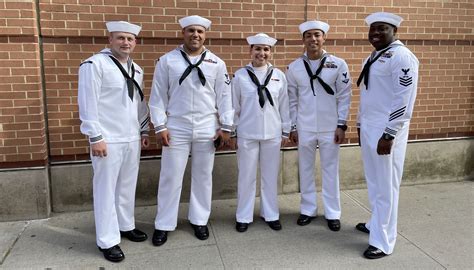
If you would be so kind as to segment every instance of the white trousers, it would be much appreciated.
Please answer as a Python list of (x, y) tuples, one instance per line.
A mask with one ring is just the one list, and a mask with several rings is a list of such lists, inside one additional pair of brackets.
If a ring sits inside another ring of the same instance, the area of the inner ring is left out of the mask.
[(107, 157), (99, 157), (91, 156), (94, 173), (93, 182), (94, 213), (96, 230), (96, 240), (99, 247), (104, 249), (109, 248), (120, 243), (120, 231), (129, 231), (135, 228), (134, 212), (136, 187), (138, 174), (140, 154), (140, 141), (125, 143), (107, 143)]
[(239, 136), (237, 154), (239, 171), (238, 176), (238, 193), (236, 217), (237, 222), (249, 223), (253, 222), (253, 217), (256, 189), (256, 183), (257, 165), (260, 164), (261, 184), (261, 199), (260, 216), (267, 221), (279, 220), (278, 197), (278, 177), (280, 158), (280, 151), (281, 137), (267, 140), (259, 140), (240, 138)]
[(393, 144), (390, 155), (378, 155), (376, 151), (378, 142), (384, 131), (384, 127), (378, 127), (366, 125), (361, 125), (361, 145), (365, 176), (367, 183), (369, 201), (371, 209), (371, 217), (366, 226), (370, 231), (369, 244), (380, 249), (387, 254), (392, 254), (395, 245), (397, 234), (397, 218), (398, 212), (399, 190), (402, 177), (403, 169), (409, 129), (408, 125), (399, 130)]
[(298, 153), (299, 171), (301, 198), (300, 210), (302, 214), (310, 216), (317, 216), (317, 194), (315, 182), (315, 166), (316, 150), (319, 146), (320, 159), (322, 174), (322, 196), (324, 207), (324, 214), (326, 219), (340, 219), (341, 215), (340, 195), (339, 184), (339, 145), (334, 143), (334, 132), (312, 132), (298, 131)]
[(162, 149), (161, 167), (157, 200), (157, 214), (155, 220), (155, 228), (159, 230), (170, 231), (175, 230), (177, 224), (179, 205), (184, 174), (189, 155), (191, 152), (191, 193), (189, 205), (188, 219), (192, 224), (199, 225), (207, 225), (211, 210), (212, 188), (212, 172), (214, 161), (214, 156), (215, 150), (213, 142), (213, 138), (215, 134), (215, 130), (211, 129), (199, 130), (180, 130), (170, 129), (170, 146)]

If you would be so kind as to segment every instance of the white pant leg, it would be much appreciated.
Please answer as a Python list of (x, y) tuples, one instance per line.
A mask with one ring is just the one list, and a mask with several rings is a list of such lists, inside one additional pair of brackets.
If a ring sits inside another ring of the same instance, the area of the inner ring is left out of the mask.
[(315, 183), (315, 176), (314, 172), (317, 143), (316, 133), (310, 132), (298, 131), (298, 156), (299, 176), (301, 197), (300, 210), (301, 214), (312, 216), (317, 216), (317, 195)]
[(280, 154), (281, 136), (273, 139), (265, 140), (260, 141), (260, 149), (259, 160), (261, 175), (261, 208), (260, 215), (267, 221), (272, 221), (279, 220), (278, 195), (278, 176), (280, 161)]
[(214, 162), (214, 157), (215, 149), (213, 141), (213, 133), (203, 138), (201, 133), (197, 139), (192, 142), (191, 157), (192, 166), (191, 171), (191, 191), (188, 216), (190, 222), (195, 225), (207, 225), (211, 210), (212, 192), (212, 173)]
[(256, 192), (256, 175), (260, 149), (258, 140), (246, 139), (238, 137), (238, 147), (237, 151), (238, 167), (238, 182), (237, 199), (236, 222), (249, 223), (253, 222), (253, 216)]
[(121, 231), (127, 231), (135, 229), (135, 223), (134, 214), (135, 202), (136, 188), (138, 176), (140, 157), (140, 141), (126, 143), (127, 147), (124, 150), (124, 154), (122, 164), (118, 178), (116, 189), (115, 203), (119, 227)]
[(322, 198), (324, 207), (325, 217), (327, 219), (340, 219), (341, 215), (340, 193), (339, 182), (339, 152), (340, 146), (334, 142), (334, 132), (322, 132), (317, 134), (319, 148), (322, 177)]
[(191, 143), (190, 134), (188, 138), (185, 133), (181, 134), (181, 132), (173, 130), (169, 130), (170, 134), (170, 146), (162, 149), (161, 167), (158, 191), (157, 200), (157, 214), (155, 220), (155, 228), (159, 230), (171, 231), (176, 230), (180, 198), (182, 187), (183, 178), (191, 147)]
[(397, 233), (396, 228), (397, 222), (398, 200), (399, 189), (401, 178), (408, 134), (408, 127), (402, 129), (395, 140), (390, 155), (377, 155), (376, 150), (378, 141), (382, 134), (384, 128), (362, 126), (361, 133), (365, 139), (361, 142), (366, 144), (365, 153), (363, 153), (364, 161), (364, 167), (366, 171), (366, 178), (369, 191), (369, 200), (371, 203), (372, 213), (369, 230), (370, 228), (369, 244), (378, 248), (387, 254), (392, 254), (394, 247)]
[(397, 233), (398, 209), (399, 199), (399, 194), (402, 177), (407, 144), (409, 129), (408, 125), (400, 130), (397, 134), (392, 150), (393, 161), (392, 176), (392, 203), (390, 219), (388, 225), (388, 254), (392, 254), (396, 243)]
[[(376, 194), (376, 189), (377, 177), (373, 168), (376, 164), (374, 160), (377, 156), (376, 150), (377, 148), (378, 140), (370, 140), (370, 132), (374, 132), (372, 127), (367, 127), (364, 125), (362, 125), (360, 131), (361, 151), (365, 177), (367, 186), (369, 205), (372, 214), (374, 209)], [(374, 216), (371, 214), (370, 220), (366, 223), (366, 228), (370, 230), (372, 221)], [(383, 132), (383, 129), (378, 129), (378, 132)], [(376, 135), (371, 137), (377, 137)]]
[(116, 144), (107, 144), (107, 157), (96, 157), (91, 155), (91, 158), (94, 172), (93, 179), (93, 198), (96, 233), (96, 242), (99, 247), (105, 249), (116, 245), (120, 243), (120, 235), (115, 202), (115, 192), (117, 184), (117, 181), (123, 157), (123, 149), (125, 144), (118, 143)]

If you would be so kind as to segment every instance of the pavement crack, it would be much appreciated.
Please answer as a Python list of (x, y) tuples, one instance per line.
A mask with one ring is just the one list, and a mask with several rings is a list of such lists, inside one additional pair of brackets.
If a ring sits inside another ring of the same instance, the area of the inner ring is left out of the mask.
[(227, 269), (226, 268), (223, 257), (222, 256), (220, 248), (218, 243), (219, 243), (216, 238), (216, 231), (215, 231), (213, 226), (211, 225), (213, 224), (209, 224), (212, 226), (210, 226), (212, 231), (212, 235), (213, 235), (216, 245), (219, 255), (219, 257), (221, 261), (223, 268), (223, 269)]
[(398, 231), (397, 230), (397, 234), (415, 247), (421, 252), (438, 264), (443, 268), (445, 269), (449, 269), (445, 266), (435, 258), (428, 253), (414, 242), (412, 241), (407, 237)]
[(12, 243), (8, 248), (4, 255), (1, 259), (0, 264), (0, 266), (3, 265), (3, 264), (9, 255), (11, 251), (17, 242), (24, 232), (31, 222), (32, 221), (27, 221), (24, 226), (22, 230), (20, 231), (15, 239)]
[(361, 202), (354, 196), (353, 196), (349, 193), (346, 191), (342, 191), (343, 195), (344, 194), (356, 204), (369, 213), (371, 213), (371, 210)]

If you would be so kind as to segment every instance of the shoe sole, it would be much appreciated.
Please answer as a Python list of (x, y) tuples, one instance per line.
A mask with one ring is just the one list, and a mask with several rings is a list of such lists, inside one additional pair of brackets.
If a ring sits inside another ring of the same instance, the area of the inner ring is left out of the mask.
[(108, 258), (104, 255), (104, 258), (109, 261), (111, 262), (115, 262), (114, 263), (123, 261), (125, 258), (125, 256), (121, 257), (123, 258), (116, 259)]
[(237, 233), (238, 232), (242, 232), (240, 233), (245, 232), (246, 232), (248, 228), (249, 227), (244, 227), (246, 228), (236, 228)]
[(374, 259), (378, 259), (388, 256), (387, 254), (380, 255), (374, 256), (363, 254), (363, 255), (365, 258), (373, 260)]

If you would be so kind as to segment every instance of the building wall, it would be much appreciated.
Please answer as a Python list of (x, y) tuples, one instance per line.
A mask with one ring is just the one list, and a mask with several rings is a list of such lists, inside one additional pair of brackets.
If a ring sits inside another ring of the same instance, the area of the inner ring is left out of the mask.
[[(358, 77), (363, 59), (373, 50), (367, 40), (367, 28), (363, 19), (374, 11), (387, 11), (397, 13), (406, 19), (399, 30), (399, 37), (420, 59), (420, 74), (418, 94), (411, 126), (410, 140), (474, 136), (474, 3), (470, 0), (434, 0), (430, 1), (410, 0), (223, 0), (184, 1), (176, 0), (80, 0), (12, 1), (0, 1), (0, 77), (0, 170), (15, 170), (33, 167), (49, 169), (50, 165), (67, 164), (88, 159), (88, 141), (80, 132), (77, 103), (77, 71), (81, 62), (107, 45), (105, 21), (126, 20), (143, 26), (133, 58), (145, 71), (145, 95), (149, 96), (155, 60), (179, 44), (181, 34), (177, 20), (183, 16), (197, 14), (211, 19), (213, 23), (207, 34), (206, 46), (225, 61), (231, 74), (250, 60), (245, 36), (264, 31), (278, 39), (272, 63), (283, 70), (303, 52), (298, 25), (306, 19), (326, 20), (331, 26), (326, 44), (326, 50), (345, 59), (349, 65), (354, 82)], [(355, 123), (360, 91), (354, 86), (347, 143), (355, 143), (357, 139)], [(152, 137), (152, 148), (143, 152), (145, 156), (160, 154)], [(50, 182), (50, 173), (45, 173), (43, 181)]]
[[(404, 17), (405, 21), (399, 31), (399, 36), (418, 57), (421, 64), (418, 96), (411, 126), (411, 139), (441, 138), (474, 135), (473, 111), (474, 21), (474, 3), (468, 0), (448, 1), (323, 0), (187, 1), (175, 1), (61, 0), (47, 1), (3, 1), (0, 5), (0, 56), (4, 63), (0, 69), (2, 77), (0, 92), (1, 115), (0, 120), (1, 168), (49, 164), (50, 162), (88, 159), (88, 144), (86, 138), (80, 134), (77, 103), (77, 73), (79, 63), (107, 45), (104, 21), (115, 20), (127, 20), (144, 26), (133, 59), (145, 69), (145, 94), (149, 95), (155, 59), (180, 44), (180, 29), (176, 21), (181, 17), (193, 14), (205, 16), (213, 21), (206, 45), (226, 61), (230, 74), (247, 63), (249, 58), (245, 37), (256, 32), (266, 32), (278, 39), (273, 61), (276, 66), (283, 69), (303, 51), (297, 26), (306, 18), (326, 20), (331, 26), (325, 48), (330, 52), (344, 58), (349, 64), (354, 81), (358, 77), (362, 62), (372, 49), (366, 40), (367, 30), (363, 20), (367, 14), (381, 10), (394, 12)], [(358, 90), (355, 86), (349, 125), (348, 142), (355, 142), (355, 121), (359, 97)], [(145, 154), (157, 154), (156, 150), (150, 150)]]

